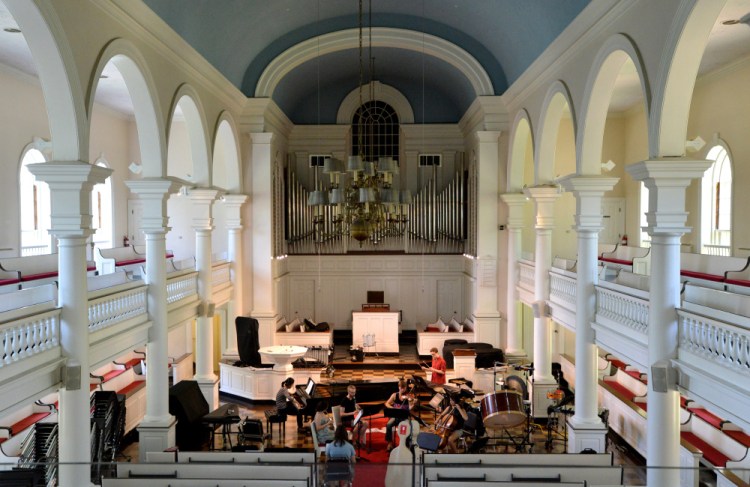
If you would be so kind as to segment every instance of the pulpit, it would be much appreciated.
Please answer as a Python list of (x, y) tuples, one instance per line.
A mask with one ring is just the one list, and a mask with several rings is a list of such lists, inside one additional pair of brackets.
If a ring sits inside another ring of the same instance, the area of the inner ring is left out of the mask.
[(373, 346), (369, 346), (367, 352), (382, 353), (399, 353), (398, 337), (399, 333), (399, 311), (376, 312), (372, 311), (355, 312), (353, 314), (352, 324), (353, 346), (364, 346), (366, 339), (368, 344), (374, 344)]

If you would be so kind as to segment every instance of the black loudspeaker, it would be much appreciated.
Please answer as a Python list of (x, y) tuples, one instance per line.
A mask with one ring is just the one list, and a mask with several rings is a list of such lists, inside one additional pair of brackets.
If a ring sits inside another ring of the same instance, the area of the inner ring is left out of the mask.
[(237, 346), (240, 360), (243, 364), (255, 367), (261, 367), (261, 358), (259, 352), (259, 324), (257, 320), (252, 317), (236, 317), (235, 321), (237, 340)]
[(417, 437), (417, 444), (421, 449), (434, 452), (438, 450), (441, 439), (439, 435), (431, 433), (424, 432), (420, 432)]
[(202, 417), (209, 413), (209, 406), (196, 381), (188, 381), (184, 380), (169, 388), (169, 413), (177, 418), (176, 433), (177, 446), (182, 450), (200, 450), (209, 439), (210, 428), (201, 422)]

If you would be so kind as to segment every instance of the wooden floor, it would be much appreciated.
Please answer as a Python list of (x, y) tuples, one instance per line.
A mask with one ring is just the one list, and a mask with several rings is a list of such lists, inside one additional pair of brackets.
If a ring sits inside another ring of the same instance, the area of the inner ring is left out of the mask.
[[(373, 378), (390, 378), (394, 379), (414, 375), (425, 376), (418, 367), (418, 359), (415, 346), (403, 346), (403, 353), (398, 356), (366, 356), (363, 362), (352, 362), (348, 350), (349, 346), (337, 346), (333, 355), (333, 377), (338, 381)], [(615, 464), (625, 466), (625, 484), (631, 486), (646, 485), (645, 460), (614, 433), (609, 432), (606, 450), (613, 452)], [(548, 428), (545, 420), (530, 424), (530, 445), (522, 449), (540, 454), (565, 452), (567, 447), (564, 438), (564, 418), (559, 418), (558, 427)], [(264, 447), (283, 447), (313, 449), (312, 440), (308, 427), (299, 432), (294, 418), (289, 418), (285, 426), (285, 434), (279, 435), (278, 425), (271, 431), (265, 431), (271, 435)], [(260, 419), (265, 424), (265, 410), (275, 407), (271, 401), (254, 402), (233, 396), (220, 394), (220, 402), (224, 404), (229, 402), (238, 404), (241, 417)], [(512, 433), (519, 436), (508, 441), (490, 441), (496, 445), (488, 447), (487, 451), (492, 452), (512, 454), (518, 449), (512, 443), (521, 440), (522, 428)], [(124, 447), (123, 454), (133, 461), (138, 461), (138, 444), (136, 440)], [(215, 447), (219, 449), (230, 447), (223, 444), (222, 439), (217, 435)], [(423, 420), (430, 425), (433, 420), (432, 413), (424, 412)], [(700, 486), (716, 485), (711, 477), (707, 476)], [(231, 439), (233, 445), (237, 443), (236, 426)]]

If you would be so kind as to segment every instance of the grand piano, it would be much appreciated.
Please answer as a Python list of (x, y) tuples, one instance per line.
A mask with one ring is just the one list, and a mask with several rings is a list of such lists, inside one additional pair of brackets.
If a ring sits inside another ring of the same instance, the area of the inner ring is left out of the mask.
[[(317, 405), (321, 400), (327, 401), (329, 407), (339, 405), (346, 395), (348, 386), (353, 385), (357, 388), (356, 397), (357, 402), (364, 411), (364, 416), (371, 416), (381, 411), (390, 395), (398, 391), (398, 379), (371, 380), (332, 380), (322, 381), (316, 385), (309, 399), (305, 398), (305, 406), (302, 412), (308, 416), (314, 416)], [(301, 398), (305, 395), (298, 393)], [(306, 387), (301, 385), (298, 389)]]

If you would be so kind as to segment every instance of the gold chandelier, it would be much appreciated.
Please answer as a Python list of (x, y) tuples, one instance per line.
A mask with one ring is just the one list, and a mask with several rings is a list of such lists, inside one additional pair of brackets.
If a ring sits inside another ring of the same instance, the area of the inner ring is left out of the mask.
[[(329, 238), (347, 235), (362, 244), (366, 239), (376, 243), (383, 237), (402, 235), (408, 221), (408, 206), (411, 202), (411, 191), (393, 188), (393, 177), (399, 173), (398, 163), (390, 156), (375, 158), (372, 141), (375, 120), (368, 118), (370, 141), (369, 158), (364, 155), (364, 107), (363, 100), (364, 76), (362, 0), (359, 3), (359, 110), (356, 118), (360, 125), (357, 131), (357, 154), (349, 156), (345, 171), (343, 161), (329, 157), (324, 158), (323, 173), (330, 178), (329, 191), (319, 189), (316, 170), (315, 190), (310, 192), (307, 203), (314, 208), (313, 222), (316, 229), (316, 241), (321, 242)], [(371, 79), (370, 101), (374, 101), (373, 84)], [(370, 72), (372, 77), (374, 59), (370, 56)], [(370, 21), (370, 51), (372, 46), (372, 25)], [(326, 226), (332, 230), (327, 234), (323, 230)], [(324, 225), (328, 217), (330, 225)]]

